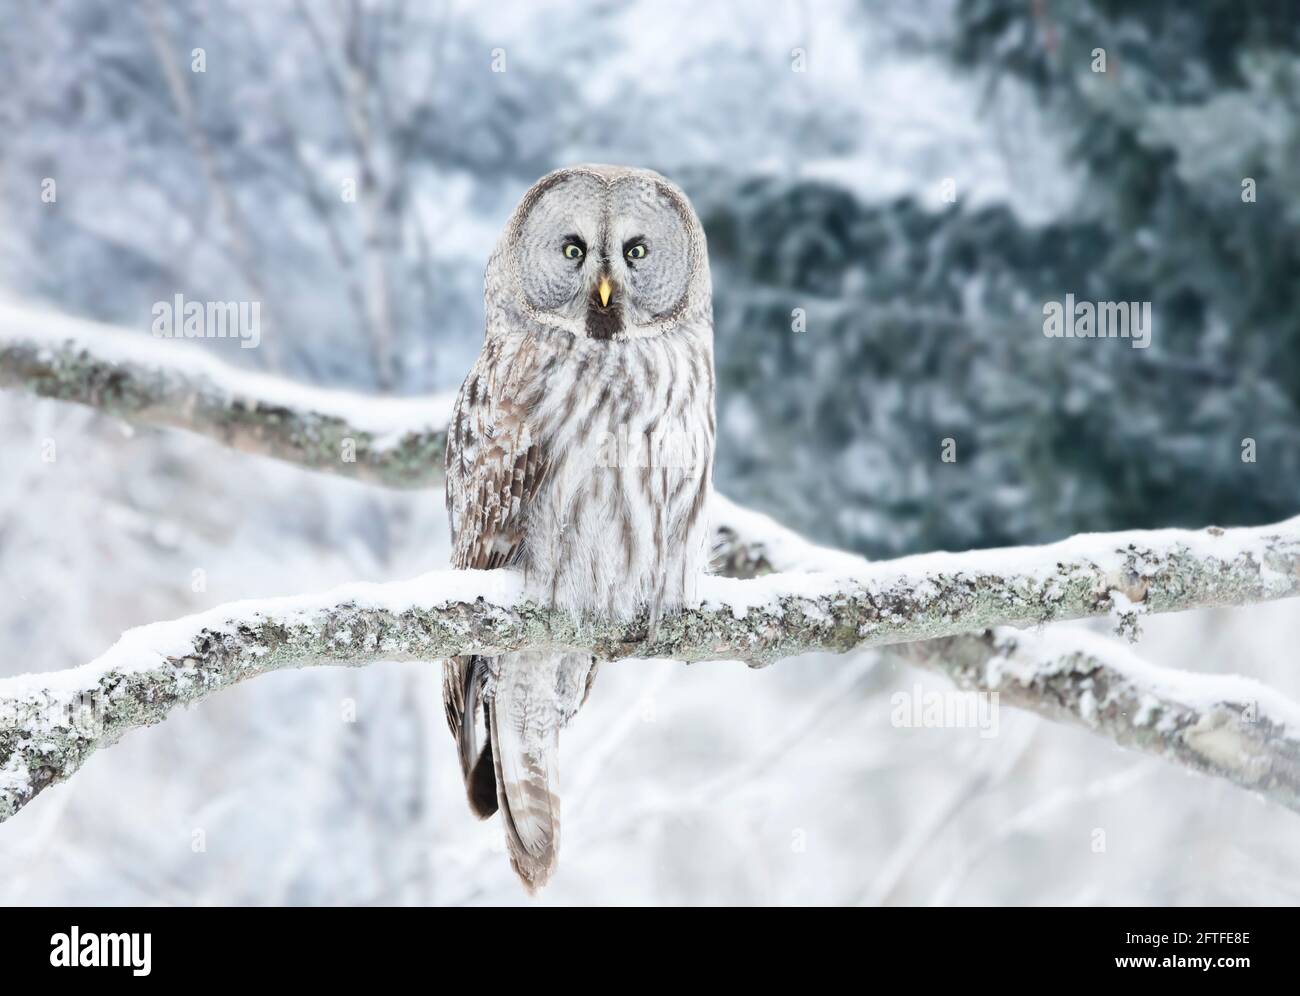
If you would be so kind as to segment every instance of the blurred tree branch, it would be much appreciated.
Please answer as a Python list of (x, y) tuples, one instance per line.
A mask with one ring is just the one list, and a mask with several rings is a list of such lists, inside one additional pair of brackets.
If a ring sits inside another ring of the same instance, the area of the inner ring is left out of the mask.
[(195, 156), (199, 161), (209, 187), (216, 198), (226, 234), (242, 277), (258, 299), (266, 296), (252, 250), (249, 224), (237, 201), (200, 119), (185, 77), (176, 61), (175, 46), (164, 23), (164, 11), (158, 0), (146, 0), (142, 11), (149, 38), (167, 86), (167, 90)]
[(326, 77), (342, 109), (359, 170), (356, 193), (363, 220), (363, 300), (379, 390), (390, 390), (395, 379), (393, 346), (395, 335), (385, 243), (402, 221), (390, 209), (396, 202), (395, 192), (387, 190), (387, 178), (381, 175), (372, 109), (375, 62), (362, 37), (367, 20), (354, 3), (341, 18), (341, 66), (334, 63), (332, 46), (305, 3), (299, 0), (295, 9), (317, 49)]
[(1261, 793), (1300, 813), (1300, 707), (1261, 683), (1237, 676), (1174, 671), (1147, 664), (1123, 645), (1094, 632), (1070, 628), (1034, 633), (1000, 627), (982, 632), (921, 642), (896, 649), (898, 658), (950, 677), (960, 688), (999, 695), (999, 701), (1053, 720), (1074, 723), (1117, 743)]

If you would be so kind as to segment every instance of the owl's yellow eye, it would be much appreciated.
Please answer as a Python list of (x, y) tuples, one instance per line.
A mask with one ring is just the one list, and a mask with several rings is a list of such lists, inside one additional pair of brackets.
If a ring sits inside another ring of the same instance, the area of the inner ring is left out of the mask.
[(630, 260), (639, 260), (643, 258), (647, 255), (647, 250), (644, 244), (638, 243), (627, 249), (625, 255)]
[(571, 260), (577, 260), (582, 259), (585, 254), (583, 247), (576, 243), (571, 242), (564, 245), (562, 251), (565, 258)]

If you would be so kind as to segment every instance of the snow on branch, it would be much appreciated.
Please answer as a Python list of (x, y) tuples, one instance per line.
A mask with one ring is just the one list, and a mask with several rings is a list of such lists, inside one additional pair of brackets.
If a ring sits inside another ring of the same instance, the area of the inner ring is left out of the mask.
[(870, 568), (867, 560), (855, 554), (815, 544), (766, 515), (746, 508), (715, 492), (710, 495), (710, 520), (713, 534), (712, 573), (734, 578), (752, 578), (776, 572), (810, 572), (853, 575)]
[[(740, 659), (757, 665), (808, 651), (841, 651), (927, 640), (915, 653), (971, 686), (1004, 689), (1013, 703), (1113, 724), (1096, 728), (1122, 742), (1114, 710), (1133, 705), (1124, 735), (1140, 745), (1142, 714), (1159, 726), (1170, 715), (1182, 739), (1210, 713), (1192, 703), (1176, 714), (1161, 704), (1158, 681), (1125, 661), (1129, 692), (1081, 659), (1011, 651), (1007, 640), (1023, 639), (998, 630), (980, 662), (970, 637), (946, 644), (933, 642), (992, 627), (1019, 626), (1108, 614), (1132, 633), (1139, 614), (1254, 602), (1300, 595), (1300, 517), (1272, 527), (1192, 532), (1175, 530), (1082, 536), (1049, 546), (924, 556), (870, 564), (840, 553), (834, 561), (853, 573), (779, 573), (748, 579), (703, 578), (700, 607), (662, 619), (657, 627), (579, 620), (523, 601), (518, 575), (512, 572), (436, 572), (410, 582), (348, 586), (317, 595), (234, 603), (186, 618), (133, 629), (98, 660), (77, 669), (0, 680), (0, 820), (12, 815), (42, 789), (72, 774), (94, 749), (113, 743), (127, 730), (159, 722), (173, 708), (250, 677), (281, 669), (321, 664), (360, 665), (381, 660), (432, 660), (463, 653), (498, 654), (522, 648), (589, 648), (600, 658)], [(1230, 742), (1224, 727), (1204, 726), (1200, 770), (1211, 770), (1209, 757)], [(763, 557), (801, 556), (791, 536), (773, 530)], [(1260, 727), (1259, 750), (1267, 749), (1269, 730), (1300, 730), (1289, 712)], [(816, 561), (816, 548), (806, 544), (802, 555)], [(1294, 750), (1294, 741), (1283, 737), (1278, 750)]]
[(0, 388), (22, 389), (40, 396), (85, 404), (138, 425), (184, 429), (209, 437), (237, 450), (284, 460), (307, 468), (394, 487), (425, 487), (440, 484), (447, 427), (454, 399), (452, 395), (404, 399), (376, 397), (304, 386), (220, 362), (195, 342), (151, 337), (105, 325), (0, 301)]

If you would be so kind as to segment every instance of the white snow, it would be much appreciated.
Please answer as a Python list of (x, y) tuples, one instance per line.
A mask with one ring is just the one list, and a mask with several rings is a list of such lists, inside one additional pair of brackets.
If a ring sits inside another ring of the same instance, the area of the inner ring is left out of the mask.
[(778, 572), (824, 572), (847, 576), (870, 569), (870, 564), (865, 558), (833, 548), (816, 545), (778, 523), (767, 515), (740, 506), (716, 492), (711, 496), (710, 515), (714, 528), (729, 528), (746, 541), (761, 543), (764, 555)]
[[(957, 552), (935, 552), (873, 563), (855, 555), (811, 543), (762, 514), (737, 505), (716, 493), (710, 506), (714, 526), (728, 526), (748, 542), (761, 542), (765, 556), (779, 572), (826, 572), (878, 587), (903, 582), (923, 594), (933, 577), (989, 575), (1017, 576), (1045, 583), (1059, 576), (1061, 565), (1092, 568), (1108, 573), (1123, 570), (1130, 555), (1135, 555), (1138, 573), (1150, 577), (1160, 557), (1179, 551), (1228, 563), (1246, 555), (1263, 566), (1267, 538), (1288, 532), (1300, 538), (1300, 516), (1274, 525), (1250, 528), (1186, 530), (1181, 529), (1141, 530), (1077, 535), (1053, 544)], [(1294, 587), (1294, 579), (1265, 567), (1260, 574), (1268, 587), (1288, 589)], [(1141, 607), (1123, 599), (1129, 609)], [(1060, 591), (1054, 583), (1049, 591)]]
[(21, 763), (21, 758), (15, 754), (4, 767), (0, 769), (0, 794), (7, 795), (16, 795), (25, 791), (30, 783), (30, 776), (27, 767)]
[(699, 587), (701, 606), (707, 609), (729, 608), (736, 618), (744, 618), (748, 611), (755, 608), (775, 609), (783, 598), (796, 597), (814, 599), (824, 596), (832, 596), (844, 590), (845, 579), (833, 575), (804, 572), (791, 572), (769, 575), (747, 580), (710, 576), (701, 579)]

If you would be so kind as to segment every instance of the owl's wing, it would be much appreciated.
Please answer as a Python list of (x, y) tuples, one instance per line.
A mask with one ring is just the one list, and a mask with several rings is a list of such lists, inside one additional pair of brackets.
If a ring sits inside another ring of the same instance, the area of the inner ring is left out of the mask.
[[(546, 476), (547, 463), (544, 448), (532, 438), (525, 414), (531, 401), (524, 393), (536, 384), (532, 377), (532, 351), (526, 343), (504, 363), (499, 343), (489, 341), (459, 392), (449, 429), (445, 465), (446, 497), (452, 535), (452, 567), (459, 569), (492, 569), (515, 564), (522, 552), (529, 504)], [(449, 727), (456, 742), (471, 808), (481, 819), (492, 815), (498, 807), (489, 718), (484, 715), (484, 730), (489, 742), (480, 749), (476, 730), (484, 683), (489, 675), (486, 657), (463, 656), (445, 660), (443, 697)]]
[(532, 438), (526, 415), (532, 399), (526, 397), (533, 350), (525, 343), (503, 364), (496, 343), (488, 343), (460, 390), (449, 429), (446, 465), (447, 502), (452, 532), (452, 566), (458, 569), (492, 569), (515, 564), (522, 550), (528, 505), (546, 476), (547, 461), (543, 446)]

